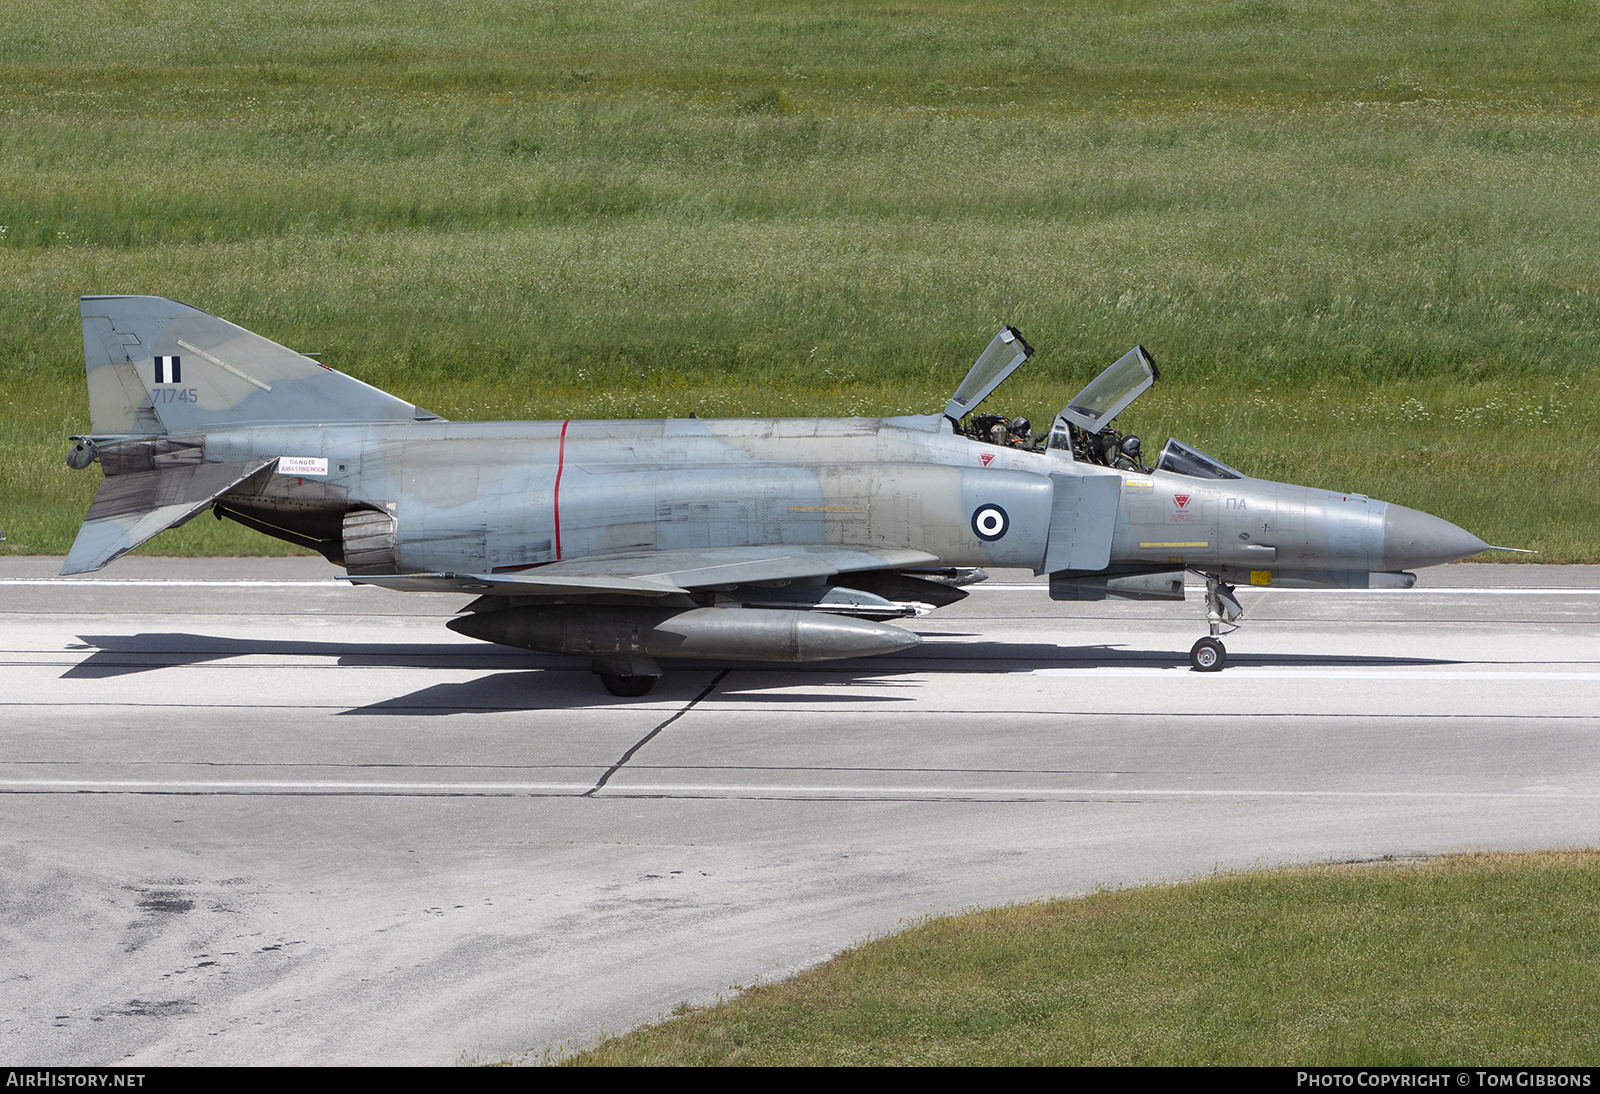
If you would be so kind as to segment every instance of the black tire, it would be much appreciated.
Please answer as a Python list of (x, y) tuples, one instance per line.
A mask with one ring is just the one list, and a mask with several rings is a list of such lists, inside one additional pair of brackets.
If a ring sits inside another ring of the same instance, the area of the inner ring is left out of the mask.
[(1218, 639), (1211, 637), (1203, 637), (1195, 643), (1190, 652), (1191, 667), (1196, 671), (1203, 672), (1218, 672), (1224, 667), (1226, 660), (1226, 649)]
[(600, 672), (600, 680), (608, 692), (617, 697), (629, 698), (642, 697), (651, 691), (659, 679), (659, 676), (641, 675), (620, 675)]

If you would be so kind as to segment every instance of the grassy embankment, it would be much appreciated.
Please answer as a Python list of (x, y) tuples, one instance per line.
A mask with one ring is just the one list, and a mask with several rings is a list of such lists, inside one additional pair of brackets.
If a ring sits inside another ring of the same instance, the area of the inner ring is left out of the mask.
[[(1041, 354), (996, 401), (1043, 423), (1085, 379), (1137, 341), (1152, 349), (1167, 377), (1127, 418), (1154, 447), (1170, 431), (1255, 474), (1360, 491), (1439, 513), (1498, 543), (1540, 548), (1544, 560), (1600, 560), (1589, 499), (1600, 495), (1595, 423), (1600, 181), (1600, 6), (1589, 0), (1393, 4), (1331, 0), (1064, 5), (692, 4), (383, 4), (132, 0), (61, 8), (43, 1), (11, 6), (0, 52), (0, 520), (8, 551), (65, 551), (99, 476), (64, 469), (65, 437), (86, 427), (76, 295), (140, 291), (185, 299), (451, 417), (894, 413), (936, 410), (1000, 322), (1018, 324)], [(279, 551), (282, 544), (206, 519), (157, 538), (156, 553)]]
[(1600, 853), (1453, 856), (1416, 865), (1335, 866), (1244, 875), (940, 918), (853, 949), (788, 981), (754, 988), (717, 1007), (681, 1008), (677, 1019), (612, 1039), (563, 1061), (578, 1064), (755, 1064), (1376, 1065), (1380, 1064), (1573, 1065), (1600, 1063), (1600, 1031), (1592, 1020), (1600, 1001)]

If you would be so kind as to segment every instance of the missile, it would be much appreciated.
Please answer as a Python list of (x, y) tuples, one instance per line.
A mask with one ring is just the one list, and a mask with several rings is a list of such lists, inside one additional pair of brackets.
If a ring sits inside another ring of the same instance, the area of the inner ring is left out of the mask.
[(696, 658), (756, 661), (819, 661), (881, 654), (918, 645), (921, 636), (891, 625), (817, 612), (735, 608), (658, 609), (576, 605), (514, 607), (460, 616), (447, 622), (451, 630), (480, 640), (543, 652), (608, 657)]

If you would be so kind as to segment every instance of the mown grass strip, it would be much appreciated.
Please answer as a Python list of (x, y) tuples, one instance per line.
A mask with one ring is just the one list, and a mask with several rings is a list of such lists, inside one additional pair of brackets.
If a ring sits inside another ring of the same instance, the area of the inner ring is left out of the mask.
[[(76, 297), (82, 293), (152, 293), (182, 298), (452, 417), (897, 413), (937, 409), (999, 323), (1016, 323), (1042, 352), (1000, 401), (1042, 424), (1086, 378), (1138, 341), (1157, 355), (1168, 381), (1129, 421), (1155, 445), (1170, 431), (1247, 470), (1422, 507), (1548, 561), (1600, 561), (1597, 433), (1600, 267), (1600, 41), (1594, 0), (1374, 3), (1352, 0), (1126, 0), (1105, 4), (666, 3), (390, 5), (266, 0), (245, 13), (209, 0), (129, 0), (69, 10), (41, 2), (13, 4), (0, 52), (0, 544), (3, 551), (64, 552), (95, 484), (59, 466), (67, 435), (86, 429)], [(158, 553), (279, 552), (290, 548), (233, 525), (199, 520), (150, 544)]]
[(1381, 1064), (1592, 1065), (1600, 1061), (1600, 1032), (1593, 1020), (1600, 994), (1600, 851), (1446, 856), (1416, 864), (1329, 866), (1238, 875), (939, 918), (859, 946), (785, 982), (755, 987), (715, 1007), (682, 1007), (672, 1020), (612, 1039), (560, 1061), (574, 1065), (705, 1064), (1377, 1065)]

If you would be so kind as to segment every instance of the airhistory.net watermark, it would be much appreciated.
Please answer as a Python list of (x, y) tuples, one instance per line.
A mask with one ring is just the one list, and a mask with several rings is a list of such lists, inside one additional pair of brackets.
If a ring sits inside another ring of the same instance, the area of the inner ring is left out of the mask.
[(91, 1069), (66, 1069), (39, 1068), (35, 1069), (7, 1069), (4, 1086), (8, 1089), (42, 1088), (47, 1089), (74, 1088), (139, 1088), (144, 1086), (145, 1073)]

